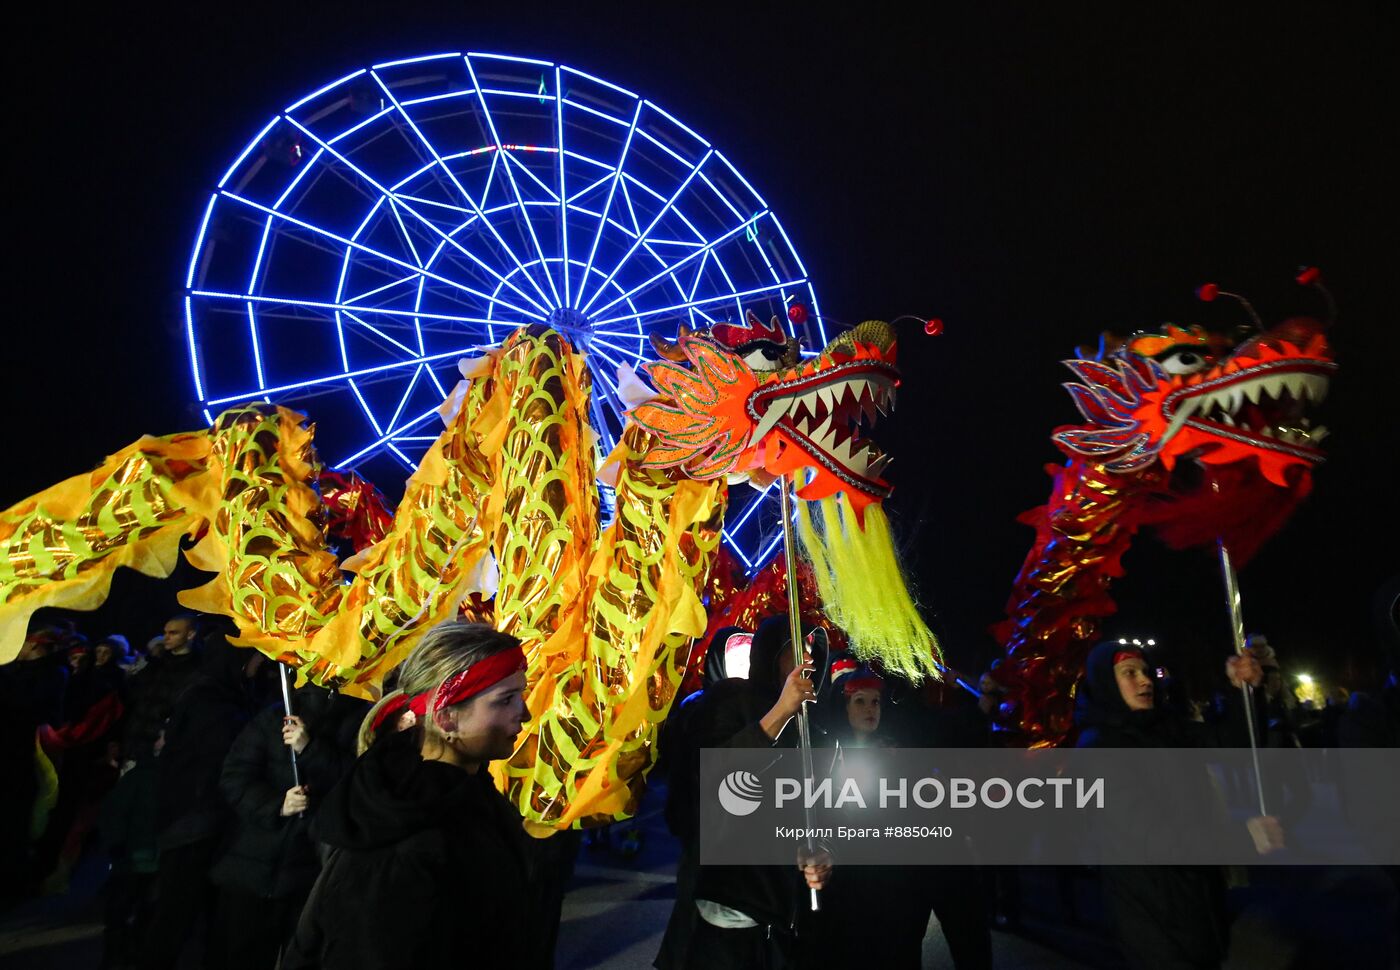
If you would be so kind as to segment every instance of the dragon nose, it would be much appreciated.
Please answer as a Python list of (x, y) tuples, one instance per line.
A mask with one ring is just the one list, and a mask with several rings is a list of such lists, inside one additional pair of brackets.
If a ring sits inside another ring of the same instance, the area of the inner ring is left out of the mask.
[(830, 353), (840, 350), (853, 351), (856, 343), (876, 346), (882, 353), (889, 350), (895, 344), (895, 330), (888, 322), (877, 320), (868, 320), (839, 335), (826, 346), (825, 352)]
[(1236, 349), (1235, 354), (1248, 356), (1250, 351), (1262, 345), (1278, 350), (1282, 350), (1282, 344), (1286, 342), (1297, 347), (1306, 347), (1314, 337), (1325, 332), (1328, 326), (1318, 319), (1310, 317), (1293, 317), (1278, 324), (1269, 330), (1254, 336)]

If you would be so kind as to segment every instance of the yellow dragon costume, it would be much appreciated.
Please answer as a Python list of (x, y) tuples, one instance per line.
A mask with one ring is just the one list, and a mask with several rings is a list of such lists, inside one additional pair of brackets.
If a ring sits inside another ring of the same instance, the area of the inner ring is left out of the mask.
[[(777, 326), (746, 320), (653, 343), (662, 360), (643, 366), (652, 388), (624, 374), (634, 405), (620, 443), (596, 473), (615, 487), (617, 515), (602, 529), (595, 480), (595, 437), (588, 423), (590, 380), (583, 358), (559, 332), (538, 326), (518, 329), (495, 351), (461, 365), (465, 379), (443, 404), (444, 430), (410, 481), (384, 538), (341, 563), (328, 547), (312, 427), (290, 409), (253, 404), (224, 412), (207, 431), (143, 438), (83, 473), (0, 513), (0, 663), (16, 656), (33, 610), (46, 606), (91, 610), (106, 598), (114, 570), (123, 565), (154, 577), (170, 574), (185, 536), (196, 540), (185, 554), (214, 579), (180, 596), (186, 607), (231, 617), (240, 631), (236, 641), (298, 668), (300, 678), (369, 698), (428, 628), (457, 614), (467, 596), (494, 597), (493, 623), (523, 640), (528, 659), (529, 722), (511, 759), (494, 766), (498, 781), (534, 833), (625, 818), (634, 811), (654, 756), (655, 727), (665, 717), (685, 669), (690, 644), (707, 626), (699, 594), (719, 542), (729, 482), (801, 475), (803, 498), (823, 501), (829, 518), (869, 522), (890, 488), (879, 475), (886, 459), (859, 431), (892, 402), (896, 379), (893, 330), (880, 321), (861, 324), (806, 361)], [(931, 671), (936, 645), (916, 616), (914, 646), (893, 662), (914, 674)]]

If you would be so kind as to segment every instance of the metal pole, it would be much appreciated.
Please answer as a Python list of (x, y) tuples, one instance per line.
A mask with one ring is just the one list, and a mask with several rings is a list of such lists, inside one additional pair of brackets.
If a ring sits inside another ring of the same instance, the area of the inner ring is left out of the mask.
[[(795, 668), (803, 664), (804, 644), (801, 632), (800, 603), (797, 576), (797, 556), (792, 526), (793, 505), (789, 493), (787, 476), (779, 480), (788, 601), (791, 642)], [(810, 725), (806, 701), (798, 712), (799, 745), (805, 781), (810, 784), (814, 774), (811, 746)], [(809, 888), (811, 911), (820, 911), (819, 889)], [(804, 798), (804, 828), (810, 833), (812, 827), (810, 807)], [(813, 852), (814, 846), (809, 833), (804, 841), (809, 854)]]
[[(291, 693), (288, 678), (288, 669), (286, 665), (278, 662), (279, 678), (284, 708), (284, 718), (290, 718), (294, 716), (291, 700)], [(289, 751), (294, 782), (294, 787), (300, 787), (299, 771), (297, 761), (297, 756), (295, 750), (289, 747)]]
[[(1222, 575), (1224, 582), (1235, 652), (1237, 656), (1244, 656), (1246, 649), (1240, 594), (1237, 577), (1228, 548), (1223, 539), (1218, 539), (1217, 544)], [(1241, 683), (1244, 710), (1253, 764), (1260, 814), (1268, 815), (1266, 805), (1259, 758), (1254, 715), (1253, 689), (1248, 683)]]

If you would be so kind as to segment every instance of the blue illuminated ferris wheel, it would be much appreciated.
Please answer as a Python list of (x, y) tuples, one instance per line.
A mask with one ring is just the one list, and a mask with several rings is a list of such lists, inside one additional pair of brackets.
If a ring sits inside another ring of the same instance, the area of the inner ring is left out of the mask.
[[(458, 379), (457, 361), (499, 341), (521, 324), (549, 323), (585, 351), (594, 376), (594, 421), (605, 454), (622, 429), (616, 369), (650, 358), (649, 333), (743, 318), (745, 311), (778, 316), (810, 351), (827, 340), (813, 284), (776, 214), (727, 158), (704, 138), (648, 99), (574, 68), (534, 59), (482, 53), (451, 53), (387, 62), (346, 75), (292, 103), (258, 132), (221, 176), (204, 209), (186, 274), (184, 312), (195, 394), (207, 419), (234, 404), (260, 400), (298, 407), (317, 421), (317, 443), (325, 463), (384, 483), (412, 469), (439, 431), (437, 409)], [(729, 546), (752, 568), (767, 558), (778, 535), (774, 496), (735, 489), (726, 531)], [(805, 323), (793, 326), (786, 311), (795, 302), (808, 308)]]

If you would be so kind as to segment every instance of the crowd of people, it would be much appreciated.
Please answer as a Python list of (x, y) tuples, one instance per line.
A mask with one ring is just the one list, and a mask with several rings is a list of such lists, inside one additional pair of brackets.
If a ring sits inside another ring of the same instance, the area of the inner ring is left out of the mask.
[[(580, 841), (574, 832), (539, 841), (524, 836), (519, 815), (493, 786), (487, 764), (510, 755), (526, 715), (524, 654), (515, 638), (483, 625), (452, 621), (430, 631), (396, 671), (376, 705), (312, 685), (289, 689), (285, 667), (230, 643), (223, 623), (181, 613), (137, 649), (119, 634), (89, 641), (69, 622), (35, 624), (17, 660), (0, 668), (4, 774), (16, 783), (0, 827), (8, 904), (36, 894), (63, 892), (84, 853), (102, 851), (110, 866), (104, 890), (103, 967), (173, 968), (194, 947), (203, 966), (242, 970), (424, 966), (442, 960), (465, 966), (553, 967), (563, 897)], [(930, 917), (935, 918), (959, 970), (993, 966), (992, 927), (1014, 927), (1020, 910), (1016, 872), (978, 868), (971, 850), (959, 866), (843, 866), (820, 847), (802, 851), (790, 867), (700, 865), (698, 768), (701, 748), (796, 746), (798, 712), (810, 704), (815, 747), (976, 747), (999, 743), (993, 720), (999, 693), (993, 669), (963, 703), (939, 703), (846, 655), (828, 656), (824, 631), (808, 630), (799, 661), (785, 615), (765, 619), (751, 640), (746, 677), (725, 677), (717, 660), (700, 692), (677, 701), (661, 732), (659, 774), (669, 778), (665, 820), (680, 845), (675, 904), (655, 964), (658, 968), (919, 967)], [(1290, 747), (1315, 742), (1394, 747), (1400, 740), (1396, 685), (1312, 712), (1294, 703), (1272, 648), (1260, 639), (1226, 665), (1215, 704), (1187, 704), (1138, 647), (1112, 640), (1093, 650), (1076, 697), (1079, 746), (1133, 748), (1238, 743), (1240, 684), (1258, 687), (1255, 713), (1261, 745)], [(1219, 967), (1230, 939), (1225, 874), (1219, 867), (1106, 866), (1100, 881), (1120, 951), (1133, 966)], [(1247, 830), (1260, 854), (1282, 847), (1290, 821), (1306, 811), (1306, 783), (1279, 793), (1279, 813), (1249, 820)], [(820, 915), (806, 905), (810, 888), (823, 891)]]

